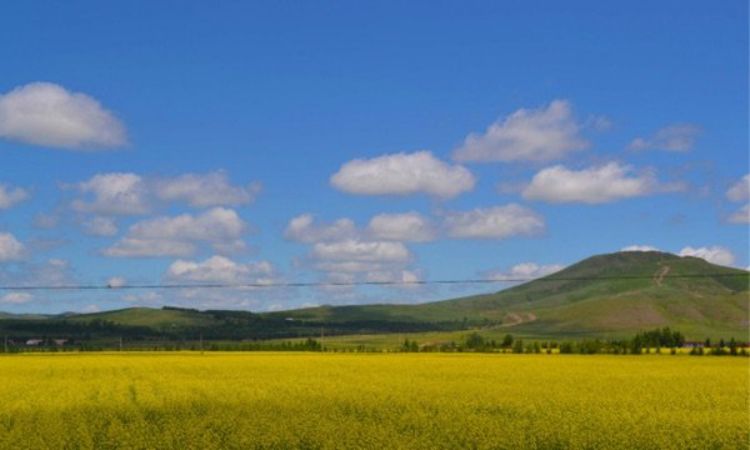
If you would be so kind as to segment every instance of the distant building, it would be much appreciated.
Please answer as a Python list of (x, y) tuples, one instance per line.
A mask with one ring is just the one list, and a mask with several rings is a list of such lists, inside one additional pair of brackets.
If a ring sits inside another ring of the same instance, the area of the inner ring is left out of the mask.
[(28, 339), (25, 344), (28, 346), (37, 346), (42, 344), (43, 343), (43, 339)]
[(53, 341), (55, 345), (60, 346), (62, 346), (68, 342), (68, 339), (54, 339)]

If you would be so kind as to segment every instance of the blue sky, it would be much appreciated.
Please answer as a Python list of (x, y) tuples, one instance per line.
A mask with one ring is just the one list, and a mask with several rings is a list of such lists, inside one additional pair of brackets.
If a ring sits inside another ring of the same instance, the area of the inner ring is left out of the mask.
[[(189, 283), (196, 282), (398, 281), (539, 276), (592, 255), (639, 245), (699, 256), (724, 265), (748, 267), (748, 14), (746, 2), (567, 2), (511, 2), (327, 2), (224, 2), (217, 4), (182, 2), (39, 2), (4, 5), (0, 20), (0, 177), (0, 280), (5, 285)], [(117, 290), (79, 293), (0, 291), (0, 310), (51, 312), (165, 304), (204, 308), (278, 309), (313, 304), (435, 300), (504, 286), (355, 288), (184, 290), (170, 292)]]

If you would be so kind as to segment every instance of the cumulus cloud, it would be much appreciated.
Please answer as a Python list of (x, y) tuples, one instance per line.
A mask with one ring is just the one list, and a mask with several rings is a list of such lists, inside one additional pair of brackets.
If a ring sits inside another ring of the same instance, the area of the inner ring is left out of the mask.
[(619, 251), (626, 252), (643, 252), (658, 251), (660, 250), (656, 247), (648, 245), (631, 245), (629, 246), (624, 247)]
[(117, 147), (124, 145), (127, 140), (124, 126), (112, 113), (104, 108), (97, 100), (83, 93), (71, 92), (56, 84), (44, 82), (34, 82), (14, 89), (0, 96), (0, 137), (34, 145), (58, 148), (87, 150)]
[(408, 262), (411, 258), (411, 253), (401, 242), (379, 241), (365, 241), (354, 239), (348, 239), (343, 241), (333, 242), (322, 242), (314, 244), (311, 255), (316, 259), (327, 261), (374, 262), (393, 263), (401, 263)]
[(110, 277), (107, 281), (107, 286), (114, 289), (124, 287), (127, 283), (125, 278), (120, 276), (116, 276), (114, 277)]
[(30, 293), (24, 292), (10, 292), (0, 296), (0, 303), (7, 304), (20, 304), (27, 303), (33, 299), (33, 297)]
[(114, 219), (110, 217), (96, 216), (88, 220), (83, 223), (83, 227), (86, 234), (94, 236), (113, 236), (117, 234), (118, 228)]
[(679, 253), (680, 256), (689, 256), (701, 258), (711, 263), (724, 266), (732, 266), (735, 260), (735, 257), (729, 249), (720, 246), (700, 247), (696, 248), (688, 246), (683, 248)]
[(167, 271), (166, 277), (173, 280), (203, 282), (228, 283), (239, 283), (243, 282), (254, 283), (261, 283), (270, 281), (269, 277), (273, 275), (274, 271), (272, 264), (267, 261), (254, 262), (243, 264), (235, 262), (228, 258), (216, 255), (202, 261), (177, 260), (171, 264)]
[(185, 174), (172, 178), (157, 179), (154, 183), (155, 194), (160, 199), (166, 201), (183, 201), (194, 207), (231, 206), (246, 204), (252, 202), (260, 191), (260, 183), (253, 183), (247, 186), (235, 186), (231, 184), (226, 173), (223, 170), (204, 174)]
[(153, 257), (174, 256), (176, 257), (192, 255), (196, 250), (195, 244), (191, 242), (162, 240), (143, 239), (128, 237), (124, 237), (112, 246), (107, 248), (102, 252), (105, 256), (116, 257)]
[(750, 203), (747, 203), (742, 207), (729, 216), (728, 221), (735, 224), (750, 224)]
[(391, 154), (369, 159), (359, 159), (347, 162), (330, 179), (330, 183), (336, 188), (347, 193), (363, 195), (405, 195), (422, 193), (443, 198), (451, 198), (473, 189), (476, 181), (471, 172), (462, 166), (448, 164), (436, 158), (427, 150), (413, 153), (403, 153)]
[(453, 156), (455, 160), (463, 162), (506, 162), (523, 161), (542, 162), (560, 159), (572, 152), (583, 150), (589, 146), (589, 142), (580, 135), (581, 126), (575, 121), (570, 103), (563, 100), (554, 100), (546, 108), (532, 109), (520, 109), (509, 116), (490, 125), (484, 133), (473, 133), (468, 135), (462, 145), (454, 150)]
[(559, 271), (565, 268), (565, 266), (557, 264), (547, 265), (541, 265), (531, 262), (526, 262), (515, 265), (509, 271), (491, 271), (486, 273), (486, 278), (499, 281), (523, 281), (530, 280), (546, 276)]
[(200, 208), (216, 206), (228, 206), (246, 204), (252, 202), (260, 191), (260, 183), (252, 183), (246, 186), (237, 186), (231, 184), (225, 172), (217, 171), (203, 174), (185, 174), (175, 177), (145, 177), (132, 173), (106, 173), (98, 174), (84, 182), (73, 185), (76, 190), (90, 197), (86, 199), (76, 199), (71, 203), (75, 211), (105, 215), (142, 215), (150, 212), (155, 204), (162, 202), (184, 202), (193, 207)]
[(533, 211), (525, 207), (515, 204), (507, 204), (509, 205), (487, 208), (480, 208), (463, 212), (450, 212), (445, 215), (443, 225), (449, 236), (456, 238), (483, 239), (501, 239), (521, 235), (535, 235), (544, 231), (545, 225), (543, 218)]
[(610, 202), (632, 197), (642, 196), (657, 192), (681, 190), (682, 186), (678, 184), (663, 185), (658, 182), (654, 174), (649, 171), (638, 174), (634, 173), (633, 167), (614, 162), (604, 165), (578, 170), (572, 170), (560, 165), (553, 166), (542, 170), (535, 175), (530, 184), (521, 192), (524, 198), (532, 200), (539, 200), (554, 203), (576, 202), (591, 204), (598, 204)]
[(374, 281), (376, 279), (394, 281), (400, 276), (407, 276), (403, 272), (415, 273), (407, 270), (406, 266), (412, 261), (412, 255), (408, 248), (401, 242), (385, 241), (372, 241), (357, 239), (347, 239), (340, 241), (314, 243), (310, 252), (309, 259), (312, 263), (313, 268), (326, 274), (328, 280), (335, 283), (350, 283), (360, 280)]
[(6, 184), (0, 183), (0, 210), (9, 208), (29, 198), (29, 192), (21, 188), (16, 187), (12, 187)]
[(351, 219), (340, 219), (331, 223), (316, 223), (312, 215), (305, 214), (292, 218), (284, 234), (289, 239), (311, 244), (310, 250), (304, 262), (316, 270), (325, 273), (328, 280), (337, 283), (351, 283), (358, 280), (367, 281), (390, 282), (419, 280), (419, 272), (410, 267), (415, 259), (405, 242), (424, 242), (434, 240), (442, 236), (469, 239), (499, 239), (517, 235), (532, 235), (544, 230), (544, 221), (532, 211), (518, 205), (513, 204), (504, 206), (463, 212), (452, 212), (444, 214), (438, 219), (432, 220), (416, 212), (381, 214), (373, 216), (366, 227), (359, 229)]
[(108, 173), (104, 174), (97, 174), (90, 179), (75, 186), (80, 192), (91, 196), (90, 200), (77, 199), (73, 201), (72, 206), (74, 210), (81, 212), (87, 212), (106, 215), (138, 215), (147, 213), (151, 210), (148, 198), (148, 190), (145, 182), (140, 176), (132, 173)]
[[(26, 261), (22, 262), (15, 268), (8, 266), (4, 267), (0, 264), (0, 283), (21, 286), (37, 285), (60, 286), (68, 285), (74, 283), (74, 279), (72, 269), (68, 260), (56, 258), (53, 258), (43, 262), (35, 263)], [(2, 248), (2, 244), (0, 244), (0, 249)]]
[(732, 201), (737, 202), (745, 201), (750, 200), (750, 174), (747, 174), (729, 188), (726, 193), (727, 198)]
[[(401, 241), (411, 239), (422, 238), (424, 232), (411, 219), (424, 219), (416, 213), (409, 213), (402, 215), (380, 215), (373, 218), (366, 229), (359, 229), (351, 219), (343, 218), (331, 223), (317, 223), (311, 214), (303, 214), (292, 219), (286, 227), (285, 238), (312, 245), (306, 263), (317, 271), (324, 272), (327, 280), (334, 283), (352, 283), (358, 280), (390, 279), (395, 280), (405, 272), (414, 273), (405, 269), (412, 258), (411, 252)], [(332, 289), (335, 294), (342, 294), (341, 289)], [(352, 289), (346, 289), (348, 294)]]
[(353, 221), (347, 218), (343, 218), (329, 224), (323, 223), (316, 223), (312, 214), (303, 214), (292, 218), (286, 228), (284, 235), (287, 239), (305, 243), (313, 243), (317, 242), (339, 240), (356, 237), (359, 233)]
[[(750, 174), (747, 174), (728, 189), (726, 195), (729, 200), (735, 202), (741, 202), (750, 200)], [(750, 203), (747, 203), (729, 216), (728, 220), (730, 223), (741, 224), (746, 224), (750, 223)]]
[(132, 225), (129, 229), (127, 235), (103, 252), (106, 256), (127, 257), (187, 256), (195, 252), (197, 243), (207, 243), (214, 244), (214, 250), (224, 245), (236, 243), (246, 231), (247, 225), (234, 210), (218, 207), (206, 211), (198, 215), (184, 214), (172, 217), (164, 216), (138, 222)]
[(648, 150), (653, 149), (677, 152), (682, 152), (689, 151), (694, 145), (694, 143), (701, 131), (700, 127), (690, 124), (674, 124), (665, 127), (657, 131), (652, 135), (648, 137), (637, 137), (629, 144), (629, 148), (633, 150)]
[(25, 253), (25, 246), (15, 238), (12, 234), (5, 232), (0, 232), (0, 262), (19, 260), (22, 259)]
[(365, 281), (373, 283), (393, 284), (405, 288), (413, 288), (421, 286), (421, 278), (418, 273), (410, 270), (394, 270), (390, 271), (373, 271), (368, 273)]
[(358, 243), (363, 244), (417, 242), (424, 242), (434, 240), (443, 235), (458, 238), (487, 238), (508, 237), (514, 235), (535, 234), (544, 229), (543, 219), (527, 208), (512, 204), (506, 206), (462, 212), (451, 212), (443, 215), (441, 224), (413, 211), (405, 213), (383, 213), (372, 217), (367, 227), (360, 230), (351, 219), (343, 218), (331, 223), (317, 223), (311, 214), (303, 214), (292, 219), (286, 228), (285, 235), (287, 239), (308, 243), (349, 244)]
[(330, 223), (317, 222), (312, 214), (302, 214), (291, 219), (284, 233), (285, 238), (299, 242), (308, 243), (339, 241), (347, 239), (355, 239), (381, 241), (407, 241), (422, 242), (431, 240), (436, 237), (436, 231), (430, 220), (416, 212), (381, 214), (372, 217), (366, 229), (359, 229), (351, 219), (342, 218)]
[(435, 228), (429, 219), (416, 212), (407, 212), (409, 213), (391, 214), (378, 214), (371, 219), (367, 228), (367, 233), (376, 239), (383, 240), (423, 242), (430, 241), (436, 238), (436, 232)]

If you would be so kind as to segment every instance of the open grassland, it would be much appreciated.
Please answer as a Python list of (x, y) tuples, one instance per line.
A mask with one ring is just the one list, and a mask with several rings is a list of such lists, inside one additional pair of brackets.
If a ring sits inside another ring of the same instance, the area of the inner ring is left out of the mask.
[(749, 436), (748, 359), (657, 355), (631, 356), (439, 354), (200, 353), (176, 353), (133, 353), (14, 355), (0, 357), (0, 400), (0, 447), (6, 449), (85, 448), (172, 448), (176, 449), (249, 448), (375, 448), (433, 449), (440, 448), (674, 448), (747, 448)]

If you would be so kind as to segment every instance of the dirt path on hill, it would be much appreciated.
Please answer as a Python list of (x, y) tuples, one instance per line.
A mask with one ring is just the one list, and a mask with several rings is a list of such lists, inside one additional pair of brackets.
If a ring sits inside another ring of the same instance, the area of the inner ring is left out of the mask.
[(664, 278), (670, 271), (672, 269), (668, 266), (664, 266), (654, 277), (654, 281), (657, 286), (661, 286)]
[(508, 313), (504, 318), (504, 320), (502, 324), (498, 326), (499, 328), (506, 327), (511, 327), (519, 325), (523, 323), (527, 323), (532, 322), (537, 320), (537, 316), (533, 313)]

